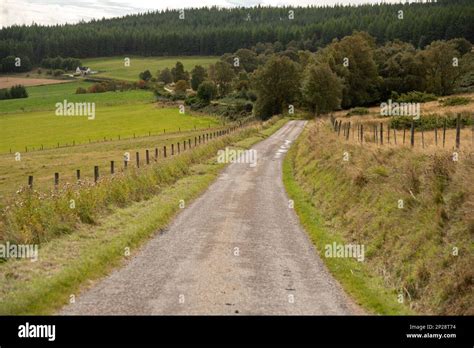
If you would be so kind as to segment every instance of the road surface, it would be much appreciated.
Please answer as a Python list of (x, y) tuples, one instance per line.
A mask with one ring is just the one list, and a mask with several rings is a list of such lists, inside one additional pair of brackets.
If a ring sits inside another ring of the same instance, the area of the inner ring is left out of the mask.
[(282, 182), (282, 162), (285, 152), (300, 133), (305, 125), (305, 121), (290, 121), (273, 135), (253, 147), (257, 155), (257, 165), (252, 167), (247, 163), (234, 163), (229, 165), (203, 195), (181, 212), (165, 231), (157, 235), (150, 241), (122, 268), (118, 269), (76, 298), (76, 303), (64, 307), (59, 314), (72, 315), (206, 314), (215, 315), (287, 315), (296, 314), (339, 315), (360, 313), (358, 309), (328, 272), (298, 220), (294, 210), (289, 207), (289, 201)]

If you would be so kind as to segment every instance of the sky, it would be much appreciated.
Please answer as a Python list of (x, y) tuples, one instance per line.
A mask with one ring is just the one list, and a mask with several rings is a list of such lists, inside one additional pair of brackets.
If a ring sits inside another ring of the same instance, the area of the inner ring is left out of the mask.
[[(45, 25), (49, 25), (69, 23), (76, 23), (82, 20), (87, 21), (96, 18), (104, 18), (116, 17), (134, 13), (144, 12), (150, 10), (177, 9), (190, 7), (219, 6), (225, 7), (240, 6), (270, 5), (275, 6), (287, 5), (292, 6), (301, 6), (314, 5), (319, 6), (339, 4), (359, 4), (373, 2), (381, 2), (382, 0), (375, 1), (367, 0), (0, 0), (0, 27), (35, 23)], [(385, 0), (382, 2), (392, 3), (403, 2), (399, 0)]]

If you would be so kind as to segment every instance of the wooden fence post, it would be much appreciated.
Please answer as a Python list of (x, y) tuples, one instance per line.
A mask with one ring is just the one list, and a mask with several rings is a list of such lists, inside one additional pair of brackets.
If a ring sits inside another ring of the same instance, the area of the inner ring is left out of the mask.
[(114, 161), (112, 161), (114, 160), (110, 161), (110, 168), (111, 174), (114, 174)]
[(447, 120), (445, 117), (443, 128), (443, 149), (445, 146), (446, 134)]
[(394, 142), (396, 146), (397, 144), (396, 129), (397, 128), (393, 128)]
[(138, 169), (140, 167), (140, 163), (139, 152), (136, 152), (136, 163)]
[(99, 168), (98, 166), (94, 166), (94, 182), (97, 182), (99, 178)]
[(349, 138), (351, 127), (351, 123), (349, 120), (347, 127), (346, 141), (347, 140), (349, 140)]
[(174, 144), (171, 144), (171, 156), (175, 155), (174, 154)]
[(460, 140), (461, 127), (461, 115), (459, 114), (457, 115), (456, 128), (456, 148), (459, 149), (460, 147), (461, 138)]
[(412, 121), (411, 126), (411, 147), (414, 147), (414, 138), (415, 130), (414, 121)]
[(421, 128), (422, 142), (422, 148), (424, 148), (424, 128), (422, 124), (420, 124)]
[(360, 135), (361, 137), (360, 140), (362, 146), (363, 144), (364, 139), (363, 134), (363, 126), (361, 123), (360, 128)]
[(80, 171), (80, 169), (77, 169), (76, 172), (76, 177), (79, 182), (81, 176)]
[(31, 190), (33, 187), (33, 176), (31, 175), (29, 176), (28, 177), (28, 186)]
[(405, 139), (406, 127), (404, 127), (403, 132), (403, 144), (405, 144)]
[(380, 144), (383, 145), (383, 124), (381, 121), (380, 126)]
[(54, 185), (57, 186), (58, 186), (59, 182), (59, 173), (56, 172), (54, 175)]
[(191, 139), (188, 139), (188, 146), (190, 150), (191, 148)]
[(438, 143), (438, 129), (436, 128), (434, 129), (435, 133), (435, 144), (437, 147)]
[(177, 151), (179, 155), (180, 152), (180, 143), (178, 140), (177, 145)]
[(388, 123), (387, 126), (387, 143), (390, 144), (390, 123)]
[(163, 147), (163, 153), (165, 159), (167, 156), (166, 146)]
[(155, 161), (159, 160), (158, 159), (158, 148), (155, 148)]
[(150, 150), (146, 149), (146, 163), (148, 166), (150, 162), (149, 155), (149, 151)]

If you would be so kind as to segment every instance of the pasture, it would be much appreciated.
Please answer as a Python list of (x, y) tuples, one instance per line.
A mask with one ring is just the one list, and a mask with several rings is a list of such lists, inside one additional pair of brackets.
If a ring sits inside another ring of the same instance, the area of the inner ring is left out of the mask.
[(74, 81), (69, 83), (29, 87), (27, 87), (29, 98), (14, 99), (4, 100), (0, 101), (0, 115), (7, 113), (22, 113), (36, 111), (44, 111), (55, 110), (56, 103), (66, 100), (72, 102), (94, 102), (98, 105), (107, 106), (122, 104), (145, 103), (150, 103), (154, 100), (152, 92), (144, 90), (133, 90), (125, 92), (114, 92), (83, 94), (75, 94), (77, 88), (80, 87), (87, 89), (93, 83), (82, 81)]
[(137, 81), (139, 73), (149, 69), (153, 76), (156, 76), (157, 71), (166, 68), (173, 68), (178, 60), (183, 63), (185, 70), (191, 71), (195, 65), (200, 65), (207, 67), (218, 60), (218, 57), (209, 56), (169, 57), (141, 57), (129, 56), (130, 60), (130, 66), (125, 66), (124, 61), (124, 57), (111, 57), (84, 59), (82, 61), (83, 66), (87, 66), (94, 71), (100, 72), (91, 76), (104, 77), (132, 81)]
[[(178, 139), (189, 136), (194, 132), (219, 125), (220, 121), (214, 117), (180, 114), (178, 107), (160, 107), (155, 104), (153, 94), (146, 90), (133, 90), (122, 92), (75, 94), (77, 87), (87, 88), (92, 83), (84, 81), (75, 81), (71, 83), (28, 87), (29, 98), (0, 101), (0, 127), (2, 134), (0, 141), (0, 195), (15, 192), (20, 186), (25, 184), (28, 175), (34, 175), (36, 187), (51, 188), (51, 177), (56, 172), (60, 172), (61, 182), (69, 179), (74, 180), (75, 169), (82, 169), (85, 177), (92, 174), (91, 169), (95, 165), (108, 165), (112, 159), (120, 163), (125, 151), (133, 152), (164, 145), (169, 145), (171, 139)], [(95, 103), (95, 119), (90, 119), (86, 116), (56, 116), (56, 103), (64, 102)], [(21, 153), (21, 161), (15, 161), (15, 152)]]
[[(110, 161), (115, 161), (115, 170), (120, 173), (123, 169), (123, 158), (125, 152), (129, 152), (131, 156), (131, 166), (135, 166), (135, 152), (140, 152), (141, 160), (145, 162), (145, 150), (150, 149), (150, 157), (154, 160), (154, 149), (159, 148), (159, 158), (163, 157), (163, 146), (168, 146), (168, 157), (170, 153), (170, 144), (180, 142), (191, 139), (194, 147), (194, 137), (206, 133), (203, 129), (195, 131), (155, 135), (145, 137), (107, 141), (96, 143), (49, 149), (41, 151), (27, 152), (21, 152), (21, 160), (16, 162), (14, 154), (0, 154), (0, 206), (4, 198), (18, 190), (21, 186), (25, 186), (29, 175), (34, 175), (34, 186), (36, 190), (43, 191), (54, 188), (54, 173), (59, 173), (60, 183), (76, 183), (76, 170), (81, 170), (81, 179), (93, 180), (93, 166), (99, 166), (101, 176), (106, 175), (110, 172)], [(193, 116), (181, 116), (188, 120), (193, 120)], [(210, 119), (212, 125), (216, 125), (215, 119)]]

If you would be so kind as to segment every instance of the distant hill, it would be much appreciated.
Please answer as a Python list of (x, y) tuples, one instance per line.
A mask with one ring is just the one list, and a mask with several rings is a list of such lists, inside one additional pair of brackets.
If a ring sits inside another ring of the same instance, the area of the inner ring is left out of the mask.
[[(9, 55), (28, 56), (34, 64), (43, 58), (56, 56), (86, 58), (129, 54), (162, 56), (167, 55), (217, 55), (262, 43), (276, 43), (276, 49), (284, 49), (289, 45), (313, 51), (337, 38), (350, 34), (355, 30), (367, 31), (381, 43), (398, 38), (421, 48), (433, 40), (463, 37), (474, 42), (474, 8), (472, 0), (441, 0), (435, 3), (381, 4), (357, 6), (315, 7), (282, 7), (278, 8), (264, 7), (221, 9), (215, 8), (186, 9), (181, 20), (179, 9), (131, 15), (120, 18), (96, 20), (72, 25), (44, 26), (12, 26), (0, 30), (0, 59)], [(403, 10), (403, 19), (399, 18), (399, 10)]]

